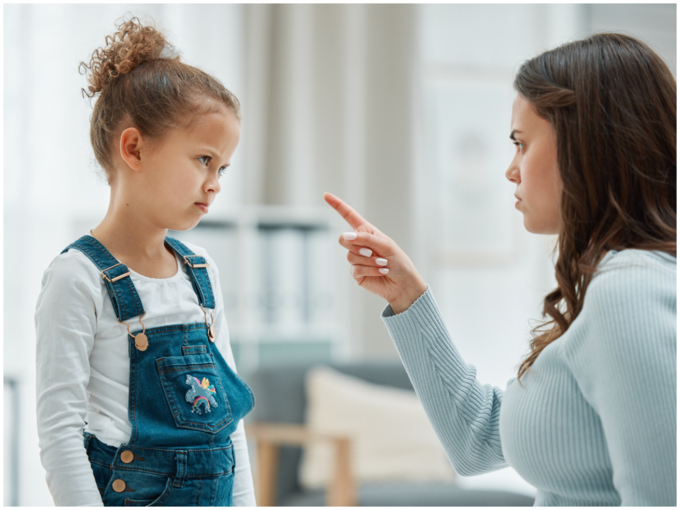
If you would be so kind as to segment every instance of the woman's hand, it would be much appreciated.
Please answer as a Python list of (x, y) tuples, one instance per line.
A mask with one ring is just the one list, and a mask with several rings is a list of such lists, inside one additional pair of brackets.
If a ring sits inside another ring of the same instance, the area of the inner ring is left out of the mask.
[(351, 265), (351, 274), (360, 286), (388, 301), (396, 315), (404, 311), (427, 290), (427, 286), (408, 257), (394, 241), (365, 220), (353, 209), (337, 197), (329, 193), (324, 193), (324, 199), (332, 207), (347, 221), (354, 231), (342, 234), (338, 242), (349, 251), (347, 258)]

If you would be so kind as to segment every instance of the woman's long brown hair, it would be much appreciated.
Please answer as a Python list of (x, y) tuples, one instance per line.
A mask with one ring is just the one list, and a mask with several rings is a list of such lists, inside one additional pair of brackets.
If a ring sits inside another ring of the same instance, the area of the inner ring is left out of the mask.
[(622, 34), (602, 33), (550, 50), (524, 63), (515, 77), (514, 87), (520, 95), (530, 102), (538, 115), (549, 121), (556, 131), (558, 164), (563, 186), (560, 208), (562, 226), (555, 249), (559, 251), (555, 269), (557, 287), (544, 298), (543, 317), (551, 317), (533, 329), (530, 352), (519, 367), (518, 381), (546, 346), (564, 334), (582, 310), (586, 291), (602, 256), (609, 250), (639, 249), (661, 251), (676, 257), (676, 80), (663, 60), (643, 42)]

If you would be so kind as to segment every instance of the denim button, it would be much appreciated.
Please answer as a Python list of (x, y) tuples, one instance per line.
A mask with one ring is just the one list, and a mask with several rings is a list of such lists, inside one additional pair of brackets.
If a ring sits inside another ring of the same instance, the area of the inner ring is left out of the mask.
[(136, 348), (141, 351), (145, 351), (148, 347), (149, 344), (147, 336), (143, 333), (140, 333), (134, 337), (134, 340)]
[(134, 460), (134, 455), (131, 451), (127, 450), (121, 453), (121, 461), (127, 464), (130, 463)]
[(118, 493), (122, 492), (125, 490), (126, 486), (125, 482), (121, 479), (116, 479), (118, 480), (113, 481), (112, 486), (113, 490)]

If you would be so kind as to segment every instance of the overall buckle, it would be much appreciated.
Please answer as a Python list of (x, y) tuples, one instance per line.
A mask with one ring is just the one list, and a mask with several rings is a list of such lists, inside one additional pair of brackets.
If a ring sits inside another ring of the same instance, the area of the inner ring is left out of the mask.
[(111, 283), (115, 282), (121, 279), (130, 275), (132, 271), (128, 270), (129, 271), (112, 279), (110, 279), (105, 273), (104, 275), (105, 272), (122, 264), (122, 262), (119, 262), (119, 263), (115, 265), (105, 269), (101, 271), (102, 278)]
[(204, 263), (195, 264), (186, 259), (189, 257), (202, 257), (199, 255), (186, 255), (188, 256), (183, 256), (183, 259), (186, 265), (190, 266), (192, 269), (195, 268), (204, 268), (209, 267), (209, 266), (208, 262)]

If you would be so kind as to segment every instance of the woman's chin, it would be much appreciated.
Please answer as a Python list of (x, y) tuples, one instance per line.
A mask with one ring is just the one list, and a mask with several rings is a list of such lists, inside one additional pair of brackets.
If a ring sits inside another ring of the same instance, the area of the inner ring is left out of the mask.
[(559, 228), (551, 223), (543, 221), (536, 221), (527, 214), (525, 212), (524, 217), (524, 227), (529, 233), (543, 235), (555, 235), (559, 233)]

